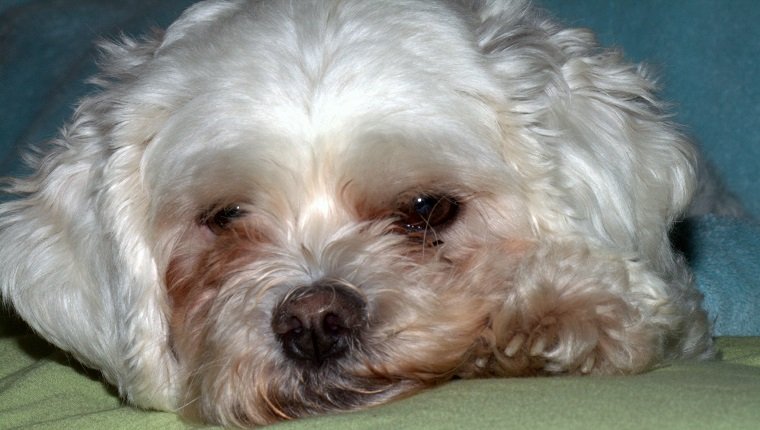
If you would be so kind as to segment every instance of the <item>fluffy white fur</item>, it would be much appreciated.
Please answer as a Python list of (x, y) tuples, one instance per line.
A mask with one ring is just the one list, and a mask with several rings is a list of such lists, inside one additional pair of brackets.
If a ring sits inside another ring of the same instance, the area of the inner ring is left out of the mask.
[[(37, 156), (36, 174), (11, 186), (20, 199), (0, 206), (0, 278), (3, 298), (42, 336), (104, 374), (128, 401), (142, 407), (176, 411), (205, 421), (245, 426), (305, 415), (370, 406), (457, 376), (502, 376), (567, 373), (632, 373), (675, 358), (710, 357), (714, 353), (707, 319), (683, 259), (671, 249), (668, 231), (687, 207), (696, 187), (696, 151), (666, 118), (645, 68), (626, 63), (617, 52), (599, 49), (588, 30), (562, 28), (523, 1), (476, 0), (448, 1), (388, 0), (262, 1), (208, 0), (191, 8), (161, 36), (103, 44), (105, 59), (97, 93), (85, 99), (59, 138)], [(366, 325), (344, 356), (323, 366), (306, 366), (288, 357), (273, 330), (276, 308), (295, 287), (339, 282), (366, 303)], [(451, 222), (419, 232), (399, 228), (399, 205), (421, 194), (455, 199), (460, 209)], [(213, 211), (233, 203), (243, 211), (213, 224)]]

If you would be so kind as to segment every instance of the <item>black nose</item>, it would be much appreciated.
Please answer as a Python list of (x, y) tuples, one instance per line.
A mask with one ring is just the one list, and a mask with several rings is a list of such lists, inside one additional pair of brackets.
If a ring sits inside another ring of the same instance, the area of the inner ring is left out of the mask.
[(272, 322), (272, 329), (282, 344), (285, 354), (292, 359), (319, 365), (344, 355), (352, 343), (357, 340), (366, 322), (366, 303), (358, 293), (344, 286), (332, 284), (318, 284), (310, 286), (297, 288), (289, 294), (275, 307)]

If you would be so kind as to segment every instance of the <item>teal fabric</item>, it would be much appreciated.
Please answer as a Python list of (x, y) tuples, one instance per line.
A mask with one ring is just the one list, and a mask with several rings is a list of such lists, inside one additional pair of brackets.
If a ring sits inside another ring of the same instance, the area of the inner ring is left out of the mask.
[(138, 36), (167, 26), (188, 6), (195, 2), (191, 0), (0, 0), (0, 176), (25, 172), (19, 156), (29, 144), (38, 144), (53, 137), (73, 111), (76, 101), (93, 88), (84, 82), (97, 71), (95, 62), (97, 55), (96, 41), (105, 38), (113, 38), (122, 33)]
[[(728, 184), (755, 217), (760, 215), (760, 72), (760, 3), (755, 0), (699, 0), (679, 1), (657, 0), (622, 1), (618, 0), (535, 0), (567, 24), (592, 28), (604, 44), (619, 47), (634, 61), (648, 61), (659, 73), (664, 89), (663, 96), (672, 102), (676, 120), (700, 143)], [(75, 101), (92, 89), (84, 80), (96, 71), (94, 41), (100, 38), (113, 38), (121, 32), (137, 35), (168, 25), (192, 0), (0, 0), (0, 176), (24, 172), (19, 155), (27, 145), (40, 143), (52, 137), (70, 114)], [(707, 217), (690, 221), (684, 235), (698, 284), (706, 296), (706, 305), (715, 323), (717, 335), (760, 335), (760, 224), (754, 219), (732, 220)]]
[(706, 217), (702, 219), (692, 221), (690, 242), (688, 252), (699, 286), (705, 294), (705, 305), (712, 317), (716, 332), (722, 334), (760, 335), (760, 244), (760, 229), (757, 223), (712, 217)]

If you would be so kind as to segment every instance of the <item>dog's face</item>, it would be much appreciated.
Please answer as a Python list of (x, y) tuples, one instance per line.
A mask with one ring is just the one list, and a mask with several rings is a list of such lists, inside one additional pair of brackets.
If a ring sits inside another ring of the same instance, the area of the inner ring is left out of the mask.
[[(429, 381), (452, 376), (463, 364), (488, 319), (484, 302), (495, 286), (469, 286), (469, 270), (504, 272), (505, 260), (493, 269), (473, 257), (485, 247), (525, 240), (530, 232), (514, 171), (503, 158), (504, 112), (494, 79), (453, 25), (427, 30), (419, 20), (393, 24), (388, 18), (363, 19), (374, 7), (354, 5), (353, 20), (360, 19), (365, 35), (330, 27), (319, 30), (333, 35), (311, 34), (309, 28), (295, 28), (300, 44), (281, 46), (291, 21), (259, 35), (240, 38), (232, 30), (204, 36), (208, 45), (226, 47), (218, 52), (199, 51), (188, 66), (192, 85), (185, 85), (142, 158), (151, 224), (171, 310), (171, 342), (185, 377), (188, 410), (199, 409), (201, 414), (259, 422), (378, 403)], [(421, 36), (415, 44), (387, 35), (387, 26), (401, 27)], [(197, 47), (196, 41), (167, 48), (167, 62)], [(321, 12), (320, 8), (297, 6), (298, 13)], [(230, 26), (256, 25), (237, 17)], [(417, 13), (431, 14), (425, 5)]]
[(708, 324), (681, 260), (673, 256), (667, 236), (668, 227), (685, 206), (693, 188), (693, 150), (660, 115), (647, 77), (612, 53), (600, 53), (586, 31), (561, 29), (519, 1), (211, 1), (192, 7), (160, 38), (104, 45), (108, 55), (98, 93), (84, 100), (71, 124), (38, 166), (38, 175), (14, 185), (22, 199), (0, 206), (0, 274), (2, 294), (39, 333), (105, 374), (130, 402), (228, 425), (244, 425), (378, 404), (453, 377), (555, 373), (612, 373), (641, 371), (664, 357), (710, 353)]

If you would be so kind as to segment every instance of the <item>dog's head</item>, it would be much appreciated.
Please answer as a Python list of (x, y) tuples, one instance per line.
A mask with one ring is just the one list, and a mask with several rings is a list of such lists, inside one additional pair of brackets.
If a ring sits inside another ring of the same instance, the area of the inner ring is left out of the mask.
[[(293, 5), (291, 10), (257, 8), (206, 24), (158, 51), (168, 66), (139, 82), (149, 91), (170, 79), (182, 80), (165, 88), (174, 107), (158, 113), (165, 116), (141, 158), (144, 185), (152, 197), (145, 202), (148, 225), (159, 246), (154, 249), (171, 311), (170, 339), (187, 385), (183, 400), (206, 415), (223, 417), (238, 414), (256, 422), (377, 403), (432, 380), (450, 377), (463, 362), (487, 319), (476, 288), (465, 295), (457, 278), (472, 267), (471, 252), (498, 238), (521, 240), (531, 230), (518, 191), (517, 171), (504, 161), (501, 143), (505, 134), (497, 108), (505, 105), (497, 84), (462, 31), (466, 24), (441, 6), (416, 4), (387, 15), (377, 3), (344, 5)], [(441, 13), (458, 21), (441, 22)]]
[[(192, 8), (159, 39), (106, 45), (108, 59), (100, 93), (85, 100), (76, 119), (33, 179), (16, 185), (28, 197), (4, 207), (2, 243), (29, 242), (28, 253), (3, 248), (3, 292), (37, 331), (103, 372), (138, 405), (173, 409), (226, 424), (249, 424), (380, 403), (430, 383), (478, 370), (474, 358), (488, 348), (489, 314), (531, 244), (548, 236), (579, 235), (649, 253), (668, 252), (663, 230), (689, 198), (689, 148), (671, 143), (680, 139), (656, 124), (646, 79), (611, 54), (597, 55), (585, 32), (561, 30), (516, 2), (280, 2), (208, 1)], [(653, 237), (642, 237), (638, 225), (659, 226)]]

